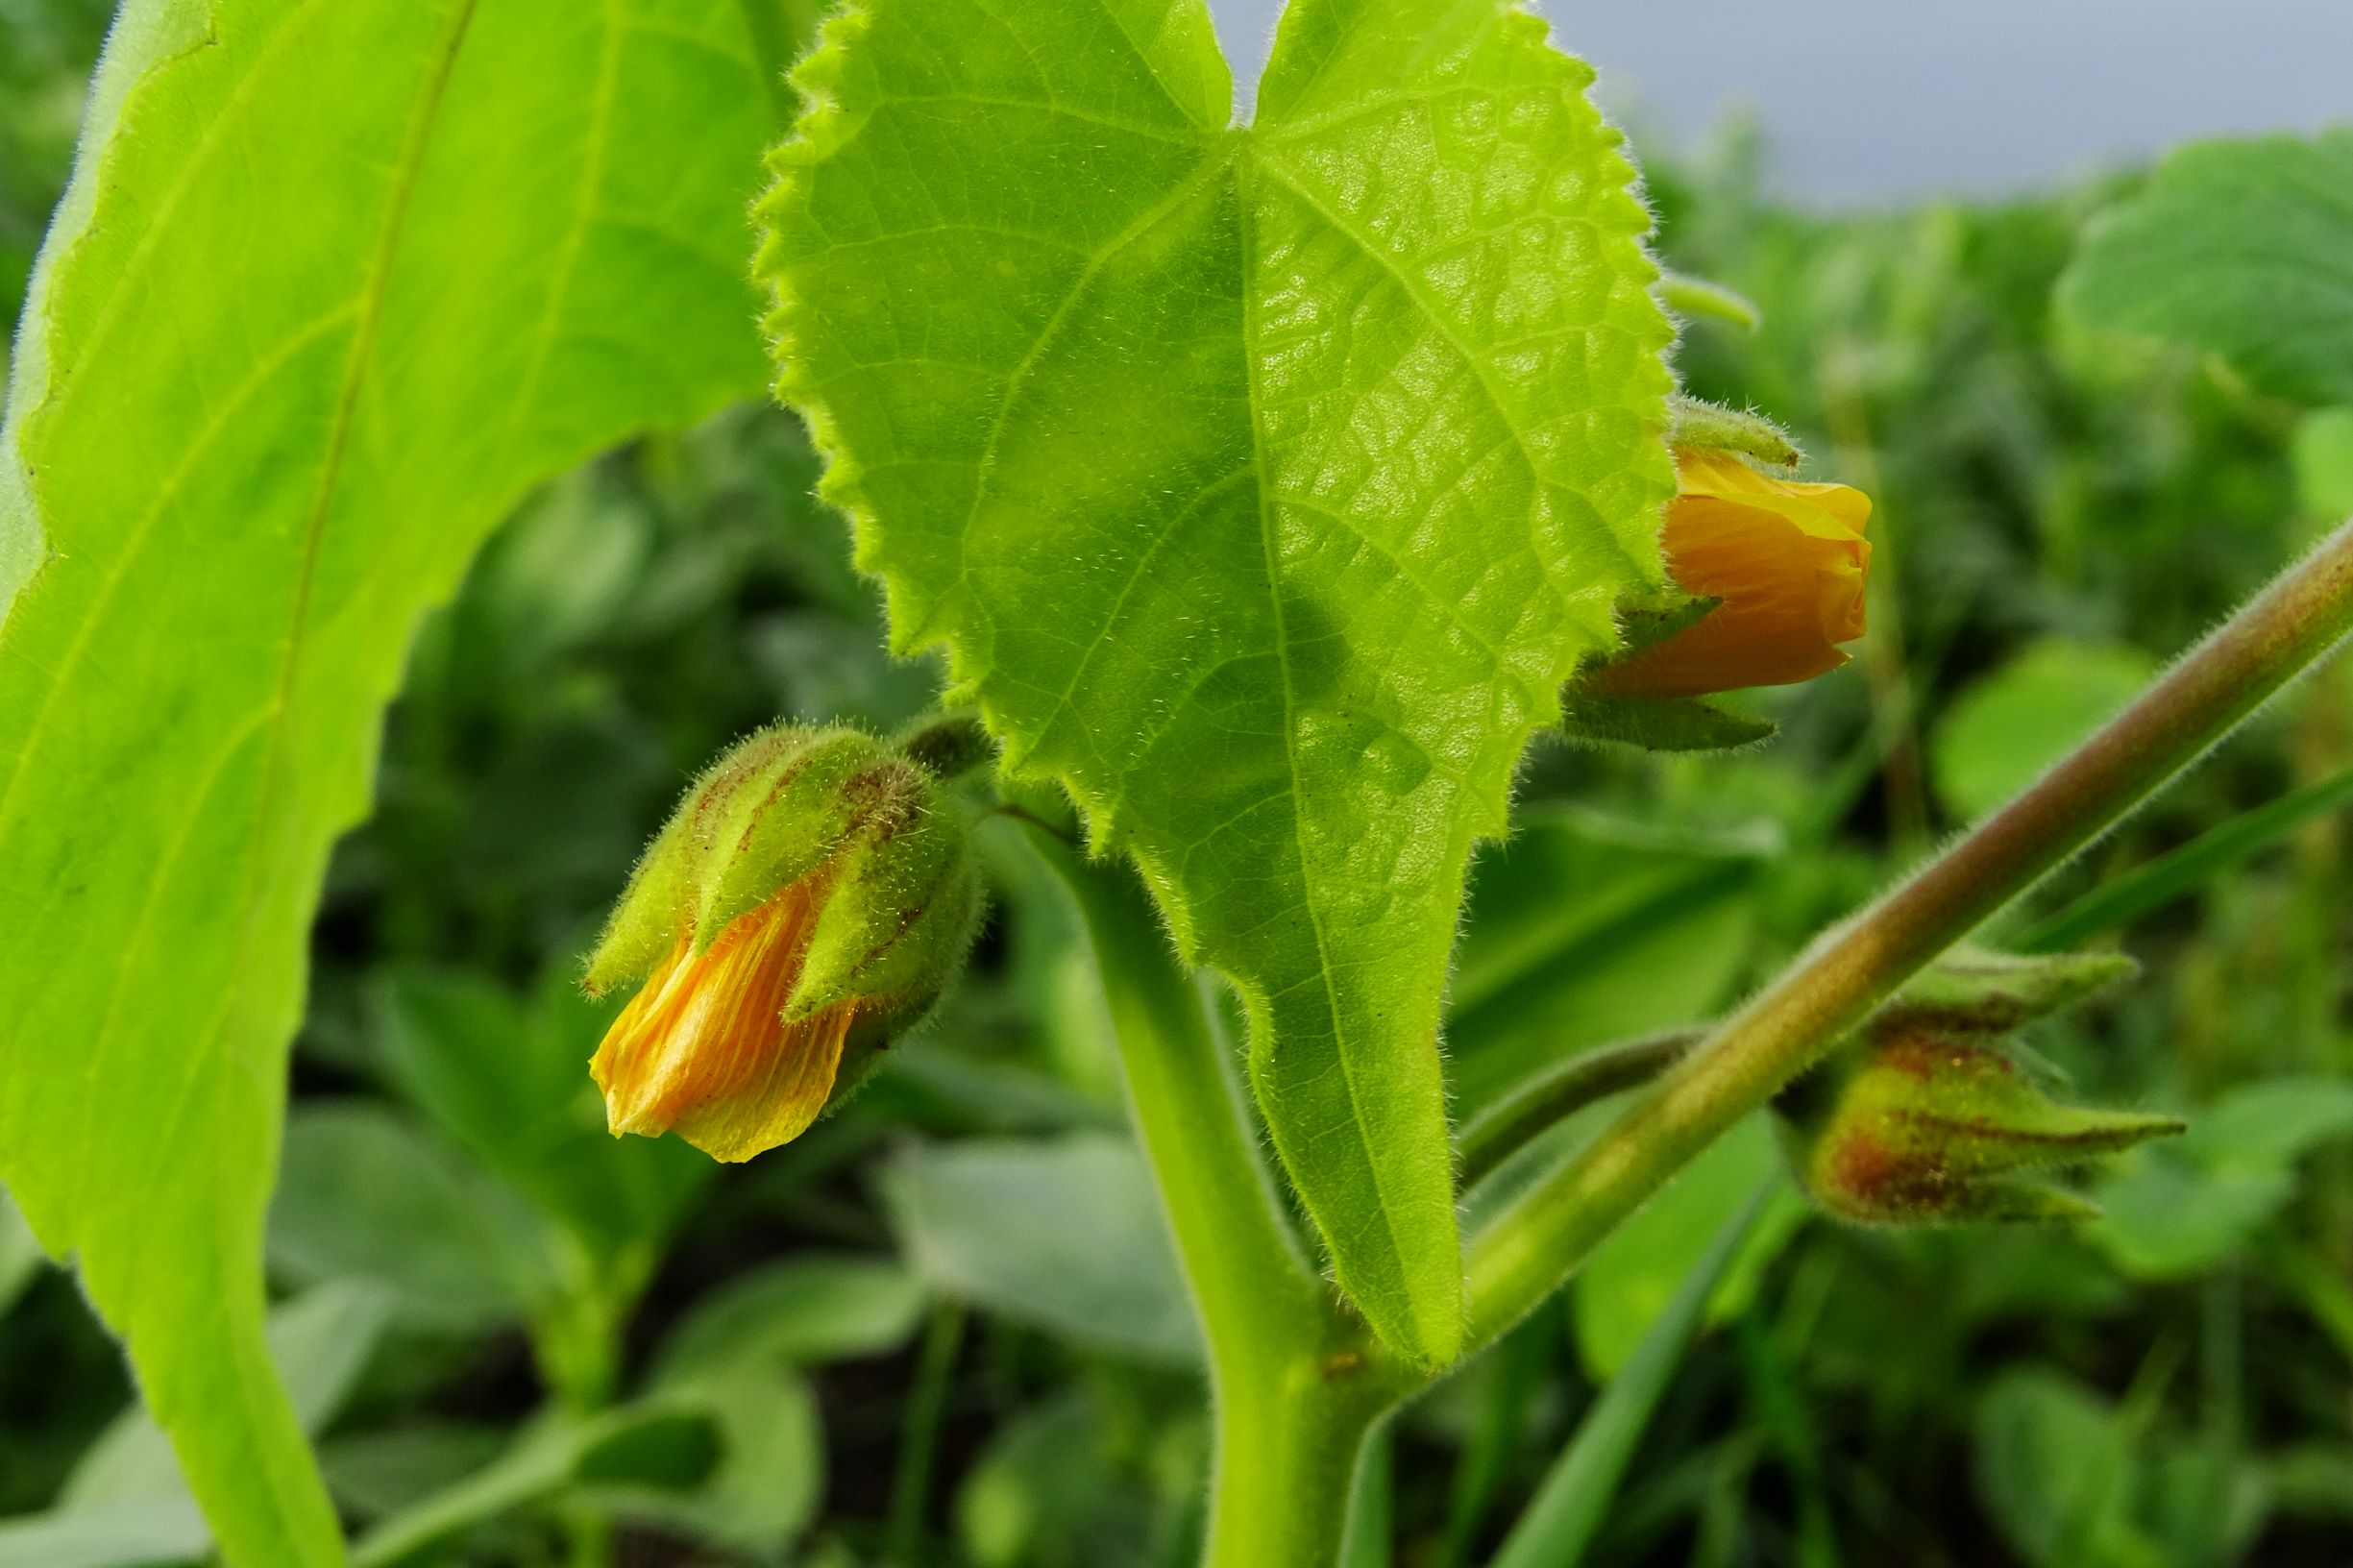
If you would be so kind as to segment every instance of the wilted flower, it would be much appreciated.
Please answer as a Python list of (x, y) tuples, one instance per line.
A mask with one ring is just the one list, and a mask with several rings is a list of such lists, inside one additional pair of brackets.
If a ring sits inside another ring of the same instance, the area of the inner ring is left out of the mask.
[(1804, 681), (1847, 662), (1840, 646), (1865, 631), (1865, 582), (1872, 549), (1863, 534), (1873, 504), (1865, 494), (1845, 485), (1797, 482), (1759, 474), (1730, 451), (1685, 445), (1677, 450), (1679, 493), (1666, 509), (1662, 543), (1673, 578), (1683, 592), (1718, 602), (1701, 618), (1651, 646), (1637, 649), (1595, 673), (1588, 685), (1603, 695), (1667, 698)]
[(963, 961), (980, 902), (964, 821), (927, 770), (869, 737), (847, 729), (785, 726), (764, 731), (728, 751), (692, 789), (640, 865), (588, 964), (591, 993), (642, 975), (646, 984), (614, 1022), (591, 1064), (615, 1134), (674, 1131), (719, 1161), (742, 1161), (794, 1139), (861, 1077), (877, 1050), (929, 1008)]

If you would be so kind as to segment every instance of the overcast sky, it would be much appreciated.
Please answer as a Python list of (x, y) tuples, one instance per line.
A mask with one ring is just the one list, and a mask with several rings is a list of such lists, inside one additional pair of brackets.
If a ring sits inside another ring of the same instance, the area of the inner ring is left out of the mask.
[[(1601, 67), (1605, 100), (1623, 122), (1680, 149), (1701, 144), (1734, 108), (1752, 111), (1767, 129), (1777, 188), (1818, 205), (1857, 206), (1938, 193), (1993, 194), (2025, 188), (2105, 164), (2135, 161), (2190, 135), (2315, 127), (2353, 119), (2353, 0), (1544, 0), (1556, 38)], [(1254, 78), (1281, 0), (1211, 0), (1242, 80)]]

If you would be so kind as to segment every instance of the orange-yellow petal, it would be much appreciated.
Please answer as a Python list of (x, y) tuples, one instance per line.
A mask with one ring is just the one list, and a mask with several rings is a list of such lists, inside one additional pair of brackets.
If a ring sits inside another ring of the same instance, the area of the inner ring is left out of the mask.
[(1598, 689), (1612, 694), (1673, 698), (1806, 680), (1847, 662), (1839, 644), (1862, 635), (1870, 544), (1863, 535), (1872, 505), (1869, 497), (1845, 485), (1792, 482), (1758, 474), (1728, 453), (1688, 449), (1679, 453), (1679, 493), (1667, 508), (1662, 541), (1671, 573), (1684, 592), (1721, 601), (1698, 623), (1605, 669), (1594, 681)]
[(704, 952), (695, 953), (690, 933), (682, 936), (610, 1028), (590, 1067), (604, 1093), (611, 1131), (654, 1136), (674, 1130), (715, 1159), (736, 1163), (790, 1140), (814, 1121), (830, 1097), (854, 1008), (846, 1004), (788, 1026), (783, 1015), (807, 951), (818, 901), (807, 883), (795, 883), (729, 924)]

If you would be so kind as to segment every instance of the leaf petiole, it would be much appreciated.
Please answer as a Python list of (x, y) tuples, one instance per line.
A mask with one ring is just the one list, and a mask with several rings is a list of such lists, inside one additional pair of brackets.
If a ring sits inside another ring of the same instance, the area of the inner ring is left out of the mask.
[(1466, 1191), (1562, 1119), (1604, 1099), (1650, 1082), (1686, 1057), (1707, 1035), (1706, 1027), (1693, 1025), (1587, 1051), (1556, 1063), (1469, 1120), (1458, 1136), (1458, 1181)]

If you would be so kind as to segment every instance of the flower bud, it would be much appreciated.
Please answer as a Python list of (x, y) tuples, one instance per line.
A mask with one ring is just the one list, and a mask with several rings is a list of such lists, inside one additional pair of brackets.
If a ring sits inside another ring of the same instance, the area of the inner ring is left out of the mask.
[(2062, 1188), (2015, 1177), (2017, 1172), (2070, 1164), (2184, 1129), (2171, 1117), (2066, 1107), (2049, 1100), (1990, 1039), (1903, 1026), (1881, 1035), (1791, 1090), (1780, 1104), (1784, 1142), (1799, 1182), (1819, 1207), (1860, 1224), (1905, 1225), (2082, 1218), (2096, 1213), (2091, 1205)]
[(1871, 548), (1863, 534), (1872, 508), (1869, 497), (1845, 485), (1796, 482), (1757, 473), (1731, 451), (1703, 444), (1677, 447), (1679, 492), (1666, 507), (1662, 540), (1671, 575), (1683, 593), (1714, 603), (1704, 614), (1647, 646), (1637, 646), (1583, 679), (1587, 689), (1603, 696), (1679, 698), (1736, 689), (1802, 682), (1847, 662), (1840, 646), (1865, 631), (1864, 593)]
[(965, 821), (927, 769), (851, 729), (781, 726), (759, 733), (727, 752), (697, 782), (638, 867), (587, 966), (592, 995), (641, 975), (646, 983), (610, 1028), (591, 1064), (614, 1133), (677, 1134), (720, 1161), (739, 1162), (796, 1138), (865, 1073), (878, 1050), (930, 1008), (962, 962), (975, 927), (980, 894)]

